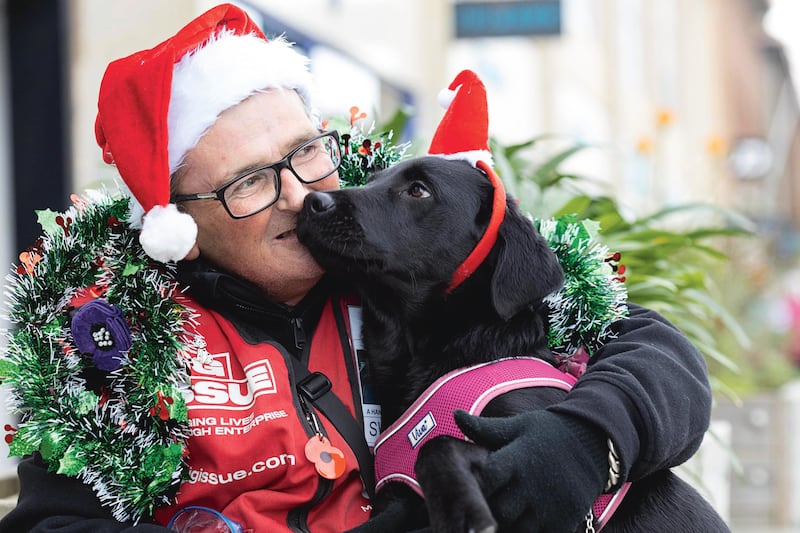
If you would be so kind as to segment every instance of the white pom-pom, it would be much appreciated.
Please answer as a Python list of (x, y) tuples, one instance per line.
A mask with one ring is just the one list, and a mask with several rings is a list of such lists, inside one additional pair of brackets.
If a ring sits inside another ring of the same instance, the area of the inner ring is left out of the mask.
[(155, 206), (144, 217), (139, 239), (145, 253), (154, 260), (164, 263), (171, 261), (178, 261), (184, 259), (192, 249), (195, 244), (198, 230), (196, 223), (191, 216), (178, 210), (176, 204), (169, 204), (165, 206)]
[(450, 105), (454, 98), (458, 90), (445, 89), (447, 88), (440, 90), (437, 96), (437, 101), (443, 108), (447, 109)]

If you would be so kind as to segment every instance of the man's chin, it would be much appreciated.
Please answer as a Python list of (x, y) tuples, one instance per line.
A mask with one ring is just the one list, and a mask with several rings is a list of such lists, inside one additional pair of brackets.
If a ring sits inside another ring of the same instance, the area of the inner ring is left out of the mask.
[(320, 281), (325, 272), (309, 255), (306, 260), (294, 262), (289, 266), (288, 262), (281, 270), (283, 275), (276, 276), (274, 272), (261, 281), (260, 285), (272, 300), (289, 305), (295, 305)]
[(292, 306), (298, 304), (319, 281), (322, 277), (323, 273), (319, 271), (316, 276), (309, 272), (306, 276), (293, 276), (292, 279), (286, 280), (282, 283), (273, 283), (264, 289), (270, 300)]

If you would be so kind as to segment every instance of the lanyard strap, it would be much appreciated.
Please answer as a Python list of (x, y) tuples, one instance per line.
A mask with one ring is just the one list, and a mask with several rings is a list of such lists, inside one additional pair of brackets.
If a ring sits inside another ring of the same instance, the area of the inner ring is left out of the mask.
[(294, 357), (289, 355), (295, 375), (297, 391), (325, 415), (333, 424), (339, 433), (346, 441), (355, 455), (358, 463), (364, 487), (369, 497), (373, 498), (375, 489), (374, 472), (374, 461), (364, 436), (362, 427), (345, 405), (333, 391), (330, 380), (321, 372), (310, 372), (307, 367)]

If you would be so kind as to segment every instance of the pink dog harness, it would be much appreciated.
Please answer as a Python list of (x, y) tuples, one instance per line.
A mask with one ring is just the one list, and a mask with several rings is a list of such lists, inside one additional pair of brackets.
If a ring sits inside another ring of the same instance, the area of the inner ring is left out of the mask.
[[(416, 479), (414, 468), (420, 448), (424, 443), (437, 436), (445, 435), (468, 440), (455, 422), (453, 413), (457, 408), (478, 416), (490, 401), (503, 393), (522, 388), (533, 387), (554, 387), (568, 392), (577, 380), (576, 376), (562, 372), (541, 359), (529, 357), (513, 357), (485, 363), (453, 371), (443, 376), (426, 389), (405, 413), (379, 436), (374, 448), (375, 464), (376, 491), (391, 480), (405, 483), (423, 497), (422, 489)], [(602, 527), (615, 511), (630, 486), (627, 482), (614, 494), (603, 494), (593, 503), (592, 510), (598, 528)]]

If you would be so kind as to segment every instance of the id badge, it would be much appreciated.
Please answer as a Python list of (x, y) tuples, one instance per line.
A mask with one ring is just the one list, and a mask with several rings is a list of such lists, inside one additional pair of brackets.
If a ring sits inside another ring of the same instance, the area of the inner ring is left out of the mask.
[(381, 431), (381, 408), (379, 404), (372, 385), (369, 381), (368, 364), (363, 342), (362, 331), (362, 308), (358, 306), (348, 306), (348, 313), (356, 359), (358, 377), (362, 400), (362, 411), (364, 423), (364, 433), (368, 446), (372, 449)]

